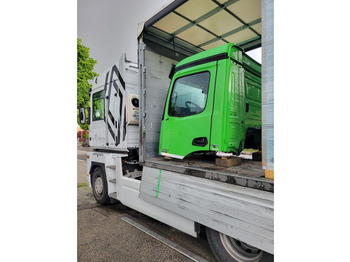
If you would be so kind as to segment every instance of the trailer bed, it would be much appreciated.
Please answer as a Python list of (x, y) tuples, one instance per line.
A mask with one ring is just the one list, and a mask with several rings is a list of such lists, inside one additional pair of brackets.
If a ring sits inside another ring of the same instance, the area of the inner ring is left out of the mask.
[(229, 236), (250, 244), (269, 253), (273, 253), (274, 233), (274, 204), (273, 181), (261, 177), (264, 173), (260, 162), (242, 159), (241, 165), (228, 168), (215, 165), (215, 156), (211, 159), (192, 159), (179, 160), (158, 157), (147, 159), (143, 167), (139, 197), (145, 201), (191, 220), (199, 224), (215, 230)]
[(274, 181), (265, 178), (261, 161), (254, 161), (250, 159), (241, 158), (241, 165), (230, 167), (219, 166), (215, 164), (215, 157), (209, 156), (199, 156), (181, 160), (177, 159), (169, 159), (162, 157), (157, 157), (146, 159), (144, 166), (166, 170), (188, 175), (222, 182), (242, 186), (261, 190), (270, 192), (274, 192)]

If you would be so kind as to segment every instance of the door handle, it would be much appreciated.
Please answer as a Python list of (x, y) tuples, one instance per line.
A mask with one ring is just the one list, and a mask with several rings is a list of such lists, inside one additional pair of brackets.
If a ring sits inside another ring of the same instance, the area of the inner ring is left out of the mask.
[(170, 118), (166, 118), (166, 121), (170, 120), (168, 119)]

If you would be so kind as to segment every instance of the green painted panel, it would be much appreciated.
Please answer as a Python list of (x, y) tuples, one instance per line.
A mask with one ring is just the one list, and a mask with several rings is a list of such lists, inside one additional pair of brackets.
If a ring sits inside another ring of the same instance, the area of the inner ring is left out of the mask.
[[(211, 121), (216, 73), (216, 62), (212, 62), (199, 65), (182, 70), (176, 73), (173, 78), (169, 92), (162, 122), (160, 138), (159, 153), (164, 155), (169, 154), (175, 155), (179, 157), (185, 156), (196, 151), (209, 150), (210, 129)], [(209, 141), (206, 143), (202, 143), (201, 139)], [(198, 142), (199, 146), (193, 143)]]
[[(261, 128), (261, 65), (247, 56), (238, 48), (231, 44), (227, 44), (222, 46), (200, 53), (180, 61), (177, 65), (178, 70), (175, 74), (170, 87), (161, 129), (159, 154), (182, 158), (194, 152), (207, 151), (238, 152), (243, 149), (248, 127)], [(193, 86), (200, 86), (210, 71), (210, 81), (207, 92), (200, 89), (194, 96)], [(193, 75), (201, 76), (193, 82), (189, 86), (180, 87), (179, 83), (189, 81)], [(206, 105), (203, 109), (204, 101), (200, 100), (202, 92), (206, 93)], [(174, 104), (175, 100), (180, 109), (175, 114), (176, 110)], [(195, 144), (202, 138), (203, 144)], [(193, 114), (185, 111), (194, 110)]]

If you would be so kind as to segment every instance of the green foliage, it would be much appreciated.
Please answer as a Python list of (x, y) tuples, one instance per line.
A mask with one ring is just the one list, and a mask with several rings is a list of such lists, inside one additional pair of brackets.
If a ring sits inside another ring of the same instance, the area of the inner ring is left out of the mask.
[[(81, 39), (78, 38), (77, 41), (77, 107), (78, 109), (82, 107), (87, 108), (90, 106), (89, 89), (93, 86), (87, 82), (91, 79), (99, 75), (93, 71), (94, 66), (97, 61), (91, 58), (90, 59), (89, 48), (84, 46), (81, 42)], [(79, 119), (79, 110), (77, 110), (77, 121), (81, 128), (85, 130), (89, 130), (89, 125), (85, 124), (80, 124)]]
[(78, 183), (77, 186), (79, 188), (88, 186), (88, 183)]

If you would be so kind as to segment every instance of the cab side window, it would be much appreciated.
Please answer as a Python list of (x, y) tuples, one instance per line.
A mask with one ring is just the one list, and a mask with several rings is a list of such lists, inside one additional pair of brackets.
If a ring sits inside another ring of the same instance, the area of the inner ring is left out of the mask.
[(92, 120), (95, 121), (99, 120), (103, 120), (105, 115), (105, 111), (104, 90), (98, 92), (93, 94), (93, 109)]
[(204, 72), (198, 73), (181, 77), (175, 81), (170, 100), (168, 115), (176, 117), (184, 117), (201, 113), (205, 108), (207, 101), (208, 92), (210, 76), (210, 72), (206, 71)]

